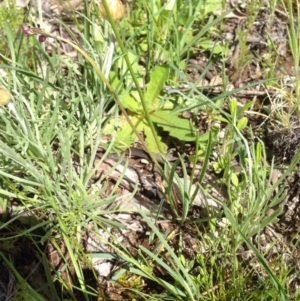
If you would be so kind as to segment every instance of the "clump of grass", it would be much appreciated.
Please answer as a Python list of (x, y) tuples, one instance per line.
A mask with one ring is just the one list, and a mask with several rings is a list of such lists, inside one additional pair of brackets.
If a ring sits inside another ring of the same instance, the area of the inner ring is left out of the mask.
[[(7, 5), (1, 5), (0, 8), (0, 23), (3, 24), (9, 24), (9, 29), (10, 27), (11, 32), (18, 32), (24, 18), (24, 10), (22, 9), (17, 9), (16, 6), (16, 2), (11, 0), (8, 0), (10, 1), (6, 1)], [(5, 54), (7, 55), (6, 51), (7, 53), (8, 46), (5, 39), (2, 38), (0, 42), (0, 53)], [(0, 31), (1, 36), (5, 35), (4, 34), (4, 30), (3, 27)]]
[(300, 12), (298, 6), (294, 5), (293, 0), (282, 1), (283, 6), (288, 17), (289, 26), (288, 29), (288, 34), (291, 53), (295, 63), (294, 68), (296, 78), (295, 81), (295, 99), (296, 97), (295, 103), (298, 119), (299, 122), (300, 118), (300, 97), (299, 74), (299, 70), (300, 50), (300, 45), (298, 37), (299, 36), (299, 32)]

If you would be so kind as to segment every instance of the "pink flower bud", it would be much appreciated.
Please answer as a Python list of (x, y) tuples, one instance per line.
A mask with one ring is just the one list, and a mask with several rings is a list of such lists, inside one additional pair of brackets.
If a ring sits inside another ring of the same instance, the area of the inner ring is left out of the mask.
[(22, 25), (21, 28), (25, 35), (28, 36), (34, 35), (34, 34), (31, 29), (31, 28), (25, 25)]
[(41, 43), (45, 42), (46, 38), (46, 36), (42, 35), (41, 34), (38, 38), (39, 42)]

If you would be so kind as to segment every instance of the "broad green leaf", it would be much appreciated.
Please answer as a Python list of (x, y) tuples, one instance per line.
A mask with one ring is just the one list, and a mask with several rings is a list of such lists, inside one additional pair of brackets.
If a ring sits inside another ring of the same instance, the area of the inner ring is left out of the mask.
[[(144, 133), (146, 137), (145, 140), (148, 146), (150, 151), (154, 153), (158, 153), (161, 151), (159, 151), (160, 149), (165, 150), (167, 150), (167, 146), (162, 142), (161, 138), (158, 134), (157, 131), (154, 133), (153, 133), (148, 125), (149, 124), (143, 123), (143, 127)], [(157, 146), (156, 141), (154, 136), (155, 134), (158, 138), (158, 142), (160, 143), (160, 146)]]
[[(136, 75), (140, 74), (141, 68), (138, 62), (139, 62), (139, 57), (134, 53), (128, 50), (127, 55), (133, 69), (136, 74)], [(128, 69), (128, 67), (124, 58), (125, 57), (121, 57), (117, 62), (118, 68), (120, 69), (120, 73), (123, 74), (127, 73), (128, 77), (129, 76)]]
[(92, 28), (93, 30), (93, 37), (96, 42), (100, 42), (104, 43), (103, 33), (102, 32), (101, 27), (95, 24), (94, 23)]
[(171, 0), (167, 1), (167, 2), (164, 8), (165, 10), (169, 10), (169, 11), (173, 10), (176, 4), (176, 1), (174, 0)]
[(255, 152), (255, 161), (257, 165), (260, 165), (261, 164), (262, 154), (262, 150), (263, 148), (261, 142), (260, 144), (260, 140), (256, 145)]
[[(123, 150), (128, 148), (135, 142), (136, 136), (132, 129), (125, 118), (121, 117), (119, 118), (117, 123), (115, 119), (111, 120), (106, 126), (103, 131), (104, 136), (105, 135), (113, 135), (114, 132), (117, 131), (117, 136), (116, 141), (114, 145), (114, 147), (120, 150)], [(142, 124), (137, 117), (131, 117), (131, 120), (138, 130), (140, 131), (143, 129)]]
[(208, 0), (203, 2), (203, 8), (201, 10), (204, 16), (206, 16), (210, 13), (214, 13), (219, 10), (222, 9), (222, 5), (223, 5), (222, 1), (218, 0)]
[(222, 172), (223, 168), (223, 166), (221, 166), (219, 162), (214, 162), (213, 165), (214, 172), (218, 174)]
[(147, 103), (151, 105), (156, 104), (155, 107), (157, 106), (158, 100), (156, 100), (156, 99), (162, 90), (169, 76), (169, 67), (165, 66), (158, 66), (152, 71), (150, 81), (147, 85), (147, 91), (145, 95), (145, 99)]
[[(117, 61), (117, 66), (119, 71), (118, 71), (120, 79), (123, 83), (123, 85), (128, 86), (132, 85), (132, 76), (129, 72), (127, 64), (124, 57), (120, 57)], [(144, 82), (142, 74), (143, 74), (143, 72), (139, 63), (139, 58), (135, 53), (128, 51), (127, 53), (131, 66), (138, 81), (140, 86), (143, 86)]]
[(237, 111), (238, 116), (241, 115), (247, 110), (254, 104), (254, 101), (250, 101), (246, 103), (243, 107), (238, 109), (238, 113)]
[(141, 113), (141, 107), (139, 95), (137, 91), (134, 91), (127, 95), (126, 95), (122, 101), (122, 104), (124, 107), (132, 112), (137, 113)]
[(237, 126), (237, 128), (240, 130), (242, 130), (246, 128), (247, 127), (248, 119), (247, 117), (243, 117), (238, 121)]
[(222, 46), (219, 42), (218, 44), (213, 41), (213, 40), (206, 38), (202, 38), (198, 40), (197, 45), (198, 43), (200, 47), (204, 49), (208, 49), (214, 54), (224, 54), (228, 53), (228, 49), (226, 46)]
[(237, 112), (237, 103), (236, 99), (234, 99), (230, 101), (229, 105), (230, 111), (232, 115), (232, 116), (236, 116)]
[(133, 145), (135, 138), (135, 134), (129, 125), (119, 129), (118, 134), (117, 144), (115, 147), (119, 149), (127, 149), (131, 146)]
[(237, 175), (234, 173), (232, 173), (231, 176), (231, 180), (232, 184), (236, 187), (238, 187), (239, 183), (239, 181)]
[(231, 122), (227, 119), (221, 116), (215, 116), (214, 119), (228, 124), (229, 123)]
[(109, 75), (109, 81), (113, 88), (116, 89), (118, 88), (121, 83), (121, 82), (118, 77), (114, 71), (111, 71)]
[(164, 128), (162, 129), (168, 132), (169, 132), (170, 136), (175, 137), (180, 140), (183, 141), (194, 141), (196, 137), (195, 133), (196, 131), (195, 127), (191, 124), (189, 120), (173, 115), (167, 110), (161, 110), (151, 114), (151, 118), (154, 123), (158, 126)]
[(198, 145), (202, 147), (193, 155), (191, 155), (188, 157), (190, 162), (194, 162), (196, 158), (197, 161), (202, 161), (204, 159), (206, 151), (204, 147), (205, 147), (204, 143), (203, 145), (199, 144), (201, 145)]

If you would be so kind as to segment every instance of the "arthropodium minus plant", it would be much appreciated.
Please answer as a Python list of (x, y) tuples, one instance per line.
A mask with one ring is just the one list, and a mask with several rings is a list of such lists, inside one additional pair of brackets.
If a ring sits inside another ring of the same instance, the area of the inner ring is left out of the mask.
[[(108, 80), (108, 76), (114, 50), (114, 46), (116, 38), (115, 32), (117, 31), (116, 27), (112, 21), (119, 19), (124, 15), (125, 9), (120, 1), (121, 0), (104, 0), (101, 2), (101, 6), (100, 10), (104, 18), (108, 18), (111, 24), (113, 31), (111, 36), (111, 40), (106, 58), (105, 59), (105, 65), (108, 67), (104, 70), (104, 74), (102, 71), (94, 60), (89, 56), (87, 52), (71, 40), (71, 39), (58, 36), (46, 32), (39, 28), (32, 28), (22, 24), (21, 28), (25, 35), (29, 37), (30, 36), (39, 35), (39, 41), (41, 42), (45, 41), (48, 36), (57, 40), (68, 44), (76, 50), (91, 64), (93, 68), (99, 76), (99, 80), (102, 80), (105, 85), (109, 89), (126, 119), (140, 141), (146, 151), (149, 149), (143, 138), (137, 130), (128, 115), (125, 109), (120, 101), (118, 96), (113, 88), (110, 84)], [(160, 169), (160, 166), (157, 162), (156, 158), (150, 153), (152, 159), (156, 166)], [(125, 56), (126, 62), (130, 70), (130, 62), (126, 55)], [(153, 133), (154, 131), (153, 126), (149, 117), (148, 116), (148, 120)], [(113, 12), (114, 7), (111, 6), (117, 3), (116, 10), (116, 15)], [(142, 95), (141, 88), (139, 94)], [(125, 53), (125, 49), (123, 49), (124, 54)], [(131, 70), (132, 75), (133, 74), (133, 70)]]

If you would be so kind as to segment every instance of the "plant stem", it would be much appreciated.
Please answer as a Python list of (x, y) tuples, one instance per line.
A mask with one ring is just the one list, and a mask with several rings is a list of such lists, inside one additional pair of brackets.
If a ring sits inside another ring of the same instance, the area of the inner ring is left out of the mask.
[[(123, 54), (129, 71), (131, 75), (136, 88), (139, 95), (145, 116), (146, 119), (152, 132), (157, 146), (160, 153), (164, 153), (164, 150), (161, 149), (154, 125), (149, 114), (145, 99), (145, 95), (141, 88), (133, 70), (132, 65), (129, 59), (128, 55), (121, 38), (120, 37), (119, 32), (110, 12), (110, 10), (107, 4), (107, 0), (103, 0), (102, 2), (103, 6), (104, 7), (109, 21), (115, 34), (116, 39)], [(146, 149), (147, 151), (147, 146)]]

